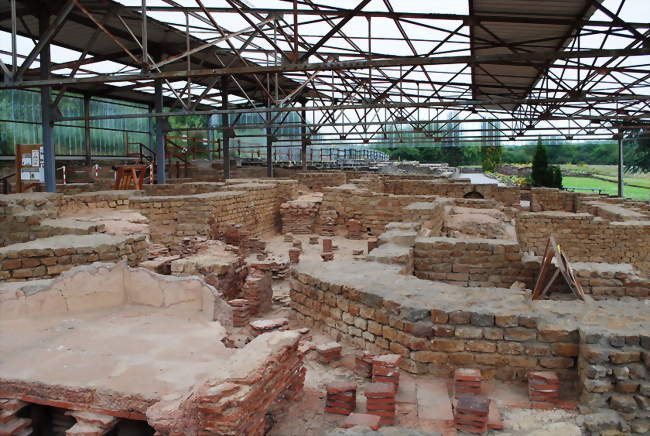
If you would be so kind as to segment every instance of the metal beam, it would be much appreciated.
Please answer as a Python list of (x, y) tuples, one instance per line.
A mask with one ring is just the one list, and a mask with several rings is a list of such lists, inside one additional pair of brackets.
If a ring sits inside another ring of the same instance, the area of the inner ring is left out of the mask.
[[(38, 42), (25, 59), (15, 75), (14, 79), (20, 81), (23, 75), (43, 49), (47, 46), (49, 51), (49, 45), (53, 37), (55, 36), (62, 26), (66, 18), (74, 6), (73, 0), (68, 0), (59, 12), (54, 21), (50, 26), (49, 24), (49, 14), (47, 22), (45, 22), (46, 28), (42, 29), (42, 18), (39, 18), (39, 37)], [(49, 65), (50, 59), (48, 59), (48, 76), (49, 74)], [(43, 62), (42, 58), (40, 64), (42, 69)]]
[(41, 80), (24, 81), (12, 84), (0, 84), (0, 89), (34, 87), (54, 85), (89, 83), (102, 83), (132, 81), (160, 78), (181, 78), (221, 75), (244, 75), (256, 73), (279, 73), (313, 71), (332, 71), (405, 66), (467, 64), (471, 65), (488, 62), (515, 61), (540, 61), (602, 57), (613, 57), (650, 55), (650, 48), (627, 48), (625, 49), (603, 49), (564, 51), (549, 51), (530, 53), (515, 53), (477, 56), (440, 56), (428, 57), (418, 56), (396, 57), (385, 59), (378, 59), (312, 63), (305, 63), (273, 65), (262, 65), (209, 69), (202, 69), (187, 71), (170, 71), (146, 74), (121, 74), (101, 75), (85, 78), (64, 78), (45, 81)]
[(370, 0), (362, 0), (353, 10), (347, 11), (347, 14), (335, 25), (318, 41), (313, 45), (301, 56), (300, 61), (305, 61), (312, 55), (332, 37), (336, 33), (370, 2)]

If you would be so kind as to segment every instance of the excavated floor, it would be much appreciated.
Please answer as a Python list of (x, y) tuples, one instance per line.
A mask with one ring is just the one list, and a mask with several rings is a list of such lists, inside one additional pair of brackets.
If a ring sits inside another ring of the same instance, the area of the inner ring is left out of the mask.
[[(49, 392), (55, 400), (57, 387), (94, 395), (100, 394), (139, 398), (145, 403), (153, 402), (169, 393), (186, 390), (208, 376), (224, 370), (232, 353), (219, 341), (225, 334), (224, 328), (217, 322), (207, 321), (204, 315), (198, 312), (167, 311), (143, 306), (127, 306), (37, 319), (31, 318), (0, 322), (0, 385), (6, 386), (16, 382), (33, 385), (28, 391)], [(44, 385), (52, 387), (53, 391), (39, 388)]]

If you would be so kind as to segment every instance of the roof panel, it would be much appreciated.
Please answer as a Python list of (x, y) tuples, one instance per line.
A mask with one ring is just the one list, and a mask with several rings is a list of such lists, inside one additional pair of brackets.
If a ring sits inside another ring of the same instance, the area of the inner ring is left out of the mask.
[[(470, 14), (479, 19), (470, 27), (471, 37), (470, 44), (472, 52), (475, 56), (514, 53), (532, 53), (553, 50), (560, 50), (568, 45), (570, 36), (574, 29), (574, 25), (558, 24), (530, 24), (501, 22), (497, 23), (480, 20), (481, 15), (493, 15), (515, 17), (558, 18), (568, 18), (576, 20), (588, 19), (594, 11), (589, 0), (470, 0)], [(534, 87), (549, 64), (542, 62), (531, 62), (531, 67), (517, 67), (507, 64), (497, 64), (473, 66), (472, 71), (473, 94), (475, 99), (488, 100), (497, 96), (503, 96), (510, 86), (525, 87), (527, 91), (512, 96), (525, 97)], [(502, 83), (502, 89), (495, 88), (494, 83)], [(513, 109), (517, 106), (513, 105), (508, 108)]]

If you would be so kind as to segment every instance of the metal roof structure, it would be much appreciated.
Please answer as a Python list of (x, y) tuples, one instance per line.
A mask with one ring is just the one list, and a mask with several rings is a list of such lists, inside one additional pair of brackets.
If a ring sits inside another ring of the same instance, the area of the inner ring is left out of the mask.
[[(500, 137), (516, 142), (537, 135), (560, 135), (570, 139), (620, 137), (620, 131), (648, 124), (650, 116), (650, 11), (632, 0), (485, 0), (413, 2), (398, 0), (356, 0), (345, 7), (333, 0), (263, 0), (272, 7), (258, 7), (240, 0), (60, 0), (49, 1), (9, 0), (0, 7), (0, 30), (11, 36), (12, 49), (0, 53), (4, 81), (0, 89), (23, 88), (64, 89), (145, 102), (157, 106), (151, 117), (166, 117), (163, 106), (176, 108), (178, 114), (276, 113), (298, 111), (302, 118), (302, 140), (306, 145), (315, 133), (324, 141), (362, 144), (395, 141), (387, 135), (387, 126), (399, 126), (432, 143), (446, 140), (440, 121), (458, 123), (495, 122)], [(69, 49), (75, 56), (50, 63), (50, 46)], [(274, 142), (273, 128), (281, 126), (281, 119), (266, 120), (261, 116), (260, 126), (267, 128), (268, 142)], [(467, 129), (461, 142), (485, 139), (482, 129)], [(33, 40), (33, 47), (20, 53), (20, 38)], [(34, 67), (37, 58), (50, 68)], [(233, 130), (225, 123), (219, 129)]]

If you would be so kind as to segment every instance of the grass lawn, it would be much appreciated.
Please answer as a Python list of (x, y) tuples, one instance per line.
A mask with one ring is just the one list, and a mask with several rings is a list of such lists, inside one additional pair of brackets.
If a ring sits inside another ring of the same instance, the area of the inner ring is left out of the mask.
[[(589, 188), (602, 189), (602, 192), (608, 194), (613, 195), (617, 195), (617, 186), (616, 182), (610, 182), (588, 177), (563, 177), (563, 186), (566, 188)], [(650, 188), (641, 188), (625, 186), (624, 191), (625, 197), (631, 198), (637, 200), (649, 201), (650, 197)], [(577, 191), (580, 192), (587, 192), (585, 191)]]
[[(618, 173), (617, 165), (581, 165), (563, 164), (561, 166), (562, 170), (569, 170), (575, 172), (587, 172), (608, 178), (616, 182)], [(650, 173), (634, 173), (636, 174), (625, 173), (624, 178), (627, 183), (631, 183), (637, 185), (650, 187)]]

